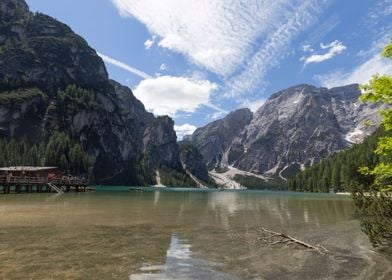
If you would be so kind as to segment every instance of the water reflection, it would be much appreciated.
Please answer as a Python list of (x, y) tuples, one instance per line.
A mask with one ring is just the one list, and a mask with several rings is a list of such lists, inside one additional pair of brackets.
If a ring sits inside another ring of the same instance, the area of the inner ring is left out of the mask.
[(208, 203), (210, 208), (214, 211), (218, 210), (222, 210), (229, 214), (232, 214), (241, 209), (241, 205), (239, 201), (238, 200), (239, 196), (237, 192), (227, 192), (223, 193), (217, 192), (215, 192), (210, 194)]
[(154, 207), (156, 207), (159, 201), (160, 196), (160, 192), (159, 191), (155, 191), (154, 194)]
[[(227, 279), (235, 277), (243, 279), (360, 279), (383, 279), (376, 274), (391, 263), (371, 253), (366, 236), (360, 231), (358, 220), (353, 219), (353, 205), (351, 199), (327, 195), (256, 192), (184, 192), (180, 191), (99, 192), (69, 194), (47, 201), (49, 196), (44, 194), (0, 196), (0, 252), (1, 274), (4, 279), (48, 279), (48, 274), (54, 279)], [(311, 244), (322, 244), (334, 254), (322, 256), (308, 251), (282, 246), (265, 246), (260, 240), (259, 232), (261, 227), (288, 234)], [(52, 261), (43, 263), (44, 258)]]
[(213, 267), (218, 265), (211, 262), (195, 258), (194, 254), (191, 250), (191, 245), (187, 244), (184, 240), (179, 239), (176, 235), (172, 235), (169, 249), (167, 251), (165, 264), (161, 265), (146, 265), (140, 268), (140, 273), (131, 275), (129, 280), (175, 280), (198, 279), (237, 279), (220, 272), (214, 271)]
[(211, 219), (212, 214), (215, 218), (215, 222), (218, 222), (226, 231), (241, 224), (244, 228), (247, 224), (252, 224), (259, 223), (260, 226), (267, 226), (285, 231), (289, 229), (296, 231), (304, 229), (306, 225), (319, 228), (331, 223), (353, 219), (353, 212), (352, 203), (349, 199), (334, 199), (333, 196), (304, 195), (300, 196), (295, 194), (267, 193), (260, 195), (260, 193), (240, 192), (218, 192), (212, 193), (208, 196), (208, 209), (205, 213)]

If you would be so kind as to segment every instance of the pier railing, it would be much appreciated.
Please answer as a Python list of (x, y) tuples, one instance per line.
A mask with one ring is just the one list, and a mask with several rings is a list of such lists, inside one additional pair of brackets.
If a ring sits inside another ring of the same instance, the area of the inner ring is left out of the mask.
[(88, 185), (88, 181), (85, 179), (74, 177), (66, 177), (49, 179), (46, 177), (19, 176), (1, 176), (0, 174), (0, 184), (15, 185), (43, 185), (49, 183), (50, 183), (61, 186), (83, 186)]

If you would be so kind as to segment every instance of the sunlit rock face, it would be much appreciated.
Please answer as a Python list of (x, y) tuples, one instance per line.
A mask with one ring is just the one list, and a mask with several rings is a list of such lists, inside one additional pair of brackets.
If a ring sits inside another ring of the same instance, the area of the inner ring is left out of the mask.
[(197, 129), (188, 139), (195, 143), (203, 156), (209, 168), (212, 168), (216, 166), (222, 161), (222, 157), (226, 150), (232, 145), (233, 141), (246, 126), (251, 122), (253, 115), (249, 109), (241, 109), (236, 111), (232, 112), (223, 119), (215, 121), (202, 128)]
[[(360, 92), (357, 85), (351, 85), (329, 89), (303, 84), (273, 94), (259, 110), (252, 115), (250, 111), (245, 117), (241, 110), (232, 113), (222, 120), (217, 121), (199, 129), (190, 137), (206, 158), (210, 169), (218, 167), (232, 166), (238, 169), (260, 174), (288, 176), (288, 173), (295, 172), (304, 167), (320, 161), (330, 155), (361, 141), (368, 135), (374, 132), (380, 122), (378, 111), (381, 107), (376, 104), (365, 104), (358, 101)], [(373, 125), (366, 125), (364, 120), (370, 120)]]

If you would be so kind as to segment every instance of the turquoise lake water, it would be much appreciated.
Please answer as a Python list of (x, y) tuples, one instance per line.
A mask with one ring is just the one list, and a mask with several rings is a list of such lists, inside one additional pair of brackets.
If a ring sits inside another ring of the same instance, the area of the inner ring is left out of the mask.
[[(0, 279), (223, 279), (392, 279), (392, 262), (386, 257), (375, 252), (362, 232), (350, 197), (327, 194), (315, 194), (257, 191), (222, 191), (179, 189), (147, 189), (143, 191), (131, 190), (127, 187), (96, 187), (97, 191), (89, 193), (71, 193), (63, 195), (41, 194), (0, 195)], [(321, 253), (293, 244), (279, 242), (276, 237), (266, 236), (262, 228), (284, 233), (313, 245), (323, 245), (329, 253)]]

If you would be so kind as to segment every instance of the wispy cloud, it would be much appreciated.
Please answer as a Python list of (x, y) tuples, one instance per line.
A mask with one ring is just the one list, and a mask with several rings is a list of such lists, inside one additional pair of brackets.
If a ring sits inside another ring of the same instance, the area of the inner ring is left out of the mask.
[[(374, 3), (375, 2), (373, 6), (369, 11), (364, 18), (365, 24), (369, 27), (373, 27), (376, 25), (386, 17), (392, 15), (392, 0), (374, 0)], [(391, 23), (388, 25), (391, 26)]]
[(261, 99), (251, 100), (247, 99), (241, 103), (240, 107), (243, 108), (249, 108), (252, 112), (256, 112), (266, 101), (266, 99)]
[(210, 102), (203, 104), (205, 106), (218, 112), (214, 113), (221, 116), (226, 114), (229, 113), (228, 111), (223, 109), (220, 107), (215, 105)]
[(160, 37), (159, 46), (184, 54), (194, 62), (214, 72), (225, 76), (231, 73), (243, 60), (252, 47), (255, 40), (260, 34), (266, 32), (276, 20), (279, 15), (284, 14), (281, 10), (290, 0), (265, 1), (253, 0), (248, 1), (228, 0), (199, 0), (195, 1), (181, 0), (164, 1), (148, 0), (112, 0), (122, 15), (134, 17), (146, 25), (149, 30)]
[(246, 63), (244, 69), (241, 73), (230, 78), (228, 82), (228, 89), (225, 96), (230, 97), (240, 96), (255, 90), (257, 88), (259, 93), (263, 92), (265, 84), (264, 78), (270, 69), (279, 65), (282, 60), (287, 54), (290, 44), (297, 35), (317, 19), (317, 15), (321, 13), (322, 9), (327, 1), (318, 1), (306, 0), (304, 1), (288, 1), (292, 3), (291, 9), (287, 8), (291, 6), (286, 2), (285, 12), (277, 22), (279, 23), (272, 33), (271, 31), (264, 42), (258, 50)]
[(303, 53), (304, 52), (314, 52), (314, 50), (310, 44), (306, 44), (302, 46)]
[(147, 39), (144, 43), (144, 45), (147, 50), (150, 49), (155, 42), (156, 38), (156, 36), (152, 36), (152, 38), (151, 39)]
[(218, 111), (216, 112), (215, 112), (212, 114), (207, 115), (205, 119), (209, 121), (214, 120), (216, 120), (224, 117), (227, 113), (228, 112)]
[[(297, 34), (301, 30), (312, 22), (316, 17), (322, 4), (330, 0), (279, 0), (271, 1), (249, 0), (244, 1), (232, 0), (199, 0), (195, 1), (185, 0), (159, 1), (153, 0), (112, 0), (122, 15), (134, 17), (147, 26), (151, 33), (159, 36), (159, 46), (184, 54), (193, 62), (227, 79), (235, 73), (236, 78), (243, 78), (238, 83), (230, 82), (234, 88), (229, 91), (246, 90), (253, 87), (263, 79), (267, 70), (279, 63), (290, 42)], [(244, 84), (245, 80), (256, 71), (258, 78), (254, 77)], [(261, 49), (257, 47), (261, 42)], [(251, 68), (249, 71), (241, 69)]]
[(329, 88), (339, 86), (357, 83), (361, 84), (369, 81), (374, 74), (377, 73), (382, 75), (387, 74), (392, 75), (392, 65), (388, 59), (382, 58), (378, 53), (366, 61), (355, 68), (347, 71), (347, 70), (340, 69), (323, 75), (315, 75), (315, 80), (319, 82), (321, 85)]
[(146, 79), (152, 78), (152, 76), (144, 72), (125, 63), (98, 52), (98, 54), (102, 59), (105, 62), (111, 64), (138, 76), (141, 78)]
[(328, 51), (322, 54), (315, 54), (311, 55), (308, 57), (302, 57), (300, 61), (304, 61), (304, 65), (310, 64), (313, 63), (319, 63), (331, 59), (337, 55), (340, 54), (348, 48), (341, 42), (337, 40), (335, 40), (335, 41), (329, 44), (325, 45), (321, 42), (320, 46), (322, 50), (328, 50)]
[(375, 73), (382, 75), (387, 74), (392, 76), (392, 65), (388, 59), (382, 57), (380, 53), (384, 46), (390, 39), (388, 33), (374, 42), (368, 50), (363, 50), (358, 53), (358, 57), (361, 58), (361, 62), (357, 66), (350, 69), (337, 69), (333, 71), (323, 74), (315, 75), (314, 79), (319, 82), (322, 86), (329, 87), (329, 88), (339, 86), (356, 83), (362, 84), (368, 82)]
[(360, 84), (368, 82), (371, 78), (373, 74), (377, 73), (381, 75), (385, 74), (392, 75), (392, 65), (389, 60), (381, 57), (380, 52), (390, 39), (392, 23), (391, 21), (385, 21), (392, 13), (392, 0), (374, 0), (373, 4), (366, 14), (362, 17), (360, 25), (361, 30), (366, 34), (366, 39), (371, 42), (371, 46), (367, 49), (362, 49), (357, 53), (358, 65), (350, 69), (345, 68), (341, 68), (322, 74), (314, 75), (314, 79), (323, 86), (330, 87), (340, 86), (355, 83), (359, 83)]
[(333, 14), (323, 21), (314, 26), (314, 29), (309, 30), (310, 32), (307, 37), (305, 42), (303, 43), (304, 45), (309, 44), (307, 45), (313, 46), (318, 44), (323, 40), (325, 36), (331, 32), (338, 26), (341, 24), (341, 19), (339, 15), (340, 14), (335, 13)]

